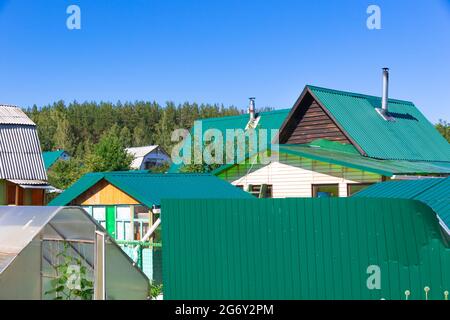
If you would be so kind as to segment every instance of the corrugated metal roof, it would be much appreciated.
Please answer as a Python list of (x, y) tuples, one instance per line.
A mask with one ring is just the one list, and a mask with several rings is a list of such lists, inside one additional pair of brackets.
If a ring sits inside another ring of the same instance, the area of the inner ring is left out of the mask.
[(286, 153), (305, 157), (320, 161), (331, 163), (357, 169), (375, 173), (387, 176), (392, 176), (398, 174), (450, 174), (450, 162), (437, 162), (417, 161), (395, 160), (381, 160), (365, 157), (358, 154), (347, 152), (338, 152), (340, 151), (312, 147), (308, 145), (279, 145), (279, 151)]
[(0, 103), (0, 124), (15, 124), (30, 125), (35, 126), (35, 124), (19, 107), (7, 105), (1, 105)]
[(220, 179), (208, 174), (153, 174), (146, 171), (131, 171), (125, 172), (89, 173), (80, 178), (77, 182), (48, 204), (51, 206), (57, 205), (66, 205), (93, 186), (99, 181), (104, 179), (146, 206), (160, 205), (161, 199), (182, 198), (252, 198), (251, 195), (239, 189)]
[(47, 174), (45, 169), (40, 147), (40, 143), (35, 125), (0, 124), (0, 179), (35, 180), (47, 180)]
[[(390, 177), (395, 175), (404, 174), (450, 174), (450, 162), (407, 161), (405, 160), (382, 160), (361, 156), (357, 150), (350, 145), (342, 145), (336, 142), (320, 140), (311, 142), (311, 144), (297, 145), (286, 144), (278, 145), (279, 152), (333, 164), (374, 173)], [(216, 175), (236, 165), (237, 164), (226, 164), (213, 171), (212, 174)]]
[[(241, 114), (243, 115), (221, 117), (215, 118), (199, 119), (197, 124), (201, 124), (202, 134), (209, 129), (216, 129), (220, 131), (225, 139), (227, 129), (245, 129), (249, 121), (249, 114)], [(291, 109), (282, 109), (268, 112), (262, 112), (257, 114), (260, 118), (256, 130), (261, 129), (279, 129)], [(173, 163), (168, 171), (171, 173), (179, 172), (183, 165), (175, 164)], [(192, 134), (195, 128), (192, 128), (191, 133)], [(271, 138), (269, 133), (267, 138)]]
[(394, 181), (378, 183), (363, 190), (355, 194), (353, 197), (376, 198), (389, 198), (412, 199), (422, 201), (433, 209), (449, 231), (450, 229), (450, 177), (446, 178), (439, 178), (412, 180), (400, 181)]
[(427, 161), (445, 161), (450, 162), (450, 145), (434, 127), (415, 106), (412, 102), (390, 99), (388, 105), (390, 114), (396, 119), (392, 122), (383, 120), (375, 110), (381, 106), (381, 98), (372, 96), (311, 86), (307, 86), (312, 93), (328, 110), (336, 120), (350, 136), (363, 150), (370, 157), (382, 159)]
[(135, 147), (126, 148), (126, 151), (135, 157), (144, 157), (151, 152), (158, 148), (158, 145), (149, 145), (151, 146)]
[(66, 152), (63, 150), (58, 150), (54, 151), (47, 151), (42, 153), (45, 169), (48, 170), (62, 155)]

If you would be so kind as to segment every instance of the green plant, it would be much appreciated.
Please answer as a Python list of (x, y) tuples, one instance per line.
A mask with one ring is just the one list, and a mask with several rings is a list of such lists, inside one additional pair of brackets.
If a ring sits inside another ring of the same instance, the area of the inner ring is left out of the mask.
[(92, 300), (93, 296), (93, 281), (88, 279), (87, 270), (86, 266), (83, 265), (81, 259), (72, 256), (67, 253), (69, 246), (68, 242), (64, 242), (64, 250), (56, 255), (57, 259), (62, 262), (54, 266), (57, 275), (56, 278), (51, 281), (52, 289), (44, 293), (47, 294), (55, 294), (54, 300)]
[(158, 284), (152, 284), (154, 283), (150, 282), (150, 290), (149, 294), (152, 299), (153, 299), (162, 294), (163, 290), (163, 286), (162, 284), (156, 285)]

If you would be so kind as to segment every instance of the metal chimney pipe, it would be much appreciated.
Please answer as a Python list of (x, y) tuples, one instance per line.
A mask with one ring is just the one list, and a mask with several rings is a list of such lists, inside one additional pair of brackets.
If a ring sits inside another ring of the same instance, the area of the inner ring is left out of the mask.
[(389, 68), (383, 68), (383, 85), (382, 100), (382, 104), (381, 109), (382, 107), (382, 112), (386, 114), (388, 113), (388, 97), (389, 77)]
[(249, 106), (248, 110), (250, 117), (250, 121), (254, 121), (255, 119), (255, 99), (254, 97), (250, 97), (249, 100)]

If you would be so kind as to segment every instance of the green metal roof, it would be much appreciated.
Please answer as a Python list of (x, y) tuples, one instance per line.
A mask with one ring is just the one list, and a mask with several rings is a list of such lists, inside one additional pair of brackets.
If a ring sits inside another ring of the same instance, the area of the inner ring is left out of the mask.
[(161, 199), (211, 198), (252, 198), (251, 195), (233, 186), (228, 183), (209, 174), (153, 174), (146, 171), (128, 171), (124, 172), (89, 173), (85, 175), (60, 195), (48, 204), (54, 206), (66, 205), (103, 179), (107, 181), (132, 197), (141, 203), (149, 207), (160, 204)]
[(445, 161), (450, 162), (450, 145), (416, 107), (412, 102), (392, 99), (388, 99), (389, 114), (394, 117), (395, 121), (385, 121), (374, 109), (381, 107), (381, 98), (372, 96), (317, 87), (308, 85), (307, 87), (317, 99), (331, 114), (338, 123), (369, 157), (381, 159), (426, 161)]
[[(413, 174), (417, 175), (426, 174), (450, 174), (450, 162), (437, 162), (417, 161), (395, 160), (380, 160), (367, 157), (360, 155), (356, 149), (352, 146), (324, 140), (316, 140), (309, 144), (299, 145), (294, 145), (288, 144), (278, 145), (280, 153), (288, 154), (333, 164), (374, 173), (390, 177), (394, 175), (400, 175)], [(212, 172), (216, 175), (236, 165), (234, 164), (228, 164), (220, 167)]]
[(413, 180), (394, 181), (378, 183), (355, 194), (353, 197), (382, 198), (414, 199), (423, 202), (433, 209), (448, 230), (450, 230), (450, 177), (446, 178), (437, 178)]
[(63, 150), (59, 150), (55, 151), (51, 151), (43, 152), (42, 154), (44, 162), (45, 168), (47, 170), (58, 160), (65, 151)]
[[(242, 114), (242, 115), (222, 117), (215, 118), (199, 119), (197, 124), (201, 123), (202, 129), (202, 133), (209, 129), (216, 129), (220, 131), (225, 139), (226, 129), (245, 129), (246, 126), (249, 120), (249, 114)], [(257, 129), (279, 129), (288, 114), (291, 109), (283, 109), (272, 111), (259, 113), (260, 119), (258, 123)], [(169, 170), (169, 173), (174, 173), (179, 172), (183, 165), (177, 164), (172, 164)], [(192, 128), (191, 135), (194, 129)]]

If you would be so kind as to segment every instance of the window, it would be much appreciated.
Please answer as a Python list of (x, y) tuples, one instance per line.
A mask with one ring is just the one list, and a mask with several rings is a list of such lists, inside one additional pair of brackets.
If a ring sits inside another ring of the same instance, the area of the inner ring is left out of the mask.
[(147, 170), (158, 165), (158, 161), (157, 159), (153, 159), (151, 160), (147, 160), (144, 164), (144, 168)]
[(312, 191), (313, 197), (317, 198), (326, 197), (338, 197), (339, 195), (339, 185), (337, 184), (315, 184), (317, 185), (312, 185)]
[(369, 183), (361, 183), (359, 184), (347, 184), (347, 196), (351, 196), (356, 193), (368, 187), (369, 186), (373, 184)]
[(243, 185), (236, 185), (235, 187), (239, 188), (239, 189), (243, 190)]
[(248, 191), (253, 195), (256, 197), (261, 198), (272, 198), (273, 194), (272, 193), (273, 188), (272, 185), (262, 184), (264, 185), (249, 185)]

